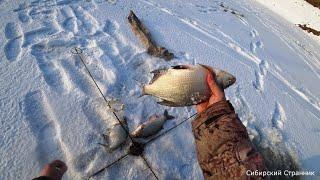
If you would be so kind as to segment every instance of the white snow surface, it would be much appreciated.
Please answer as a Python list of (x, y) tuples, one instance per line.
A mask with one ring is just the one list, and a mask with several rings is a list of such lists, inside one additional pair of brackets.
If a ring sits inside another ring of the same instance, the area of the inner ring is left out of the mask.
[[(320, 29), (320, 9), (308, 3), (307, 1), (303, 0), (255, 0), (260, 3), (277, 14), (294, 24), (305, 24), (309, 27), (310, 27), (319, 31)], [(315, 39), (320, 43), (320, 37), (314, 35), (310, 33), (310, 36)]]
[[(60, 159), (66, 162), (69, 168), (63, 179), (84, 179), (125, 153), (126, 147), (110, 153), (97, 144), (104, 142), (101, 135), (114, 124), (115, 120), (89, 76), (79, 58), (70, 51), (75, 47), (81, 47), (86, 63), (107, 99), (117, 99), (124, 103), (129, 129), (132, 130), (153, 114), (162, 114), (165, 109), (176, 118), (165, 123), (164, 129), (168, 129), (195, 113), (194, 107), (172, 108), (158, 105), (153, 97), (144, 97), (138, 98), (141, 92), (141, 83), (146, 83), (153, 77), (149, 72), (158, 68), (179, 64), (192, 64), (201, 63), (228, 71), (237, 77), (237, 83), (226, 90), (227, 97), (231, 102), (255, 143), (263, 147), (273, 149), (289, 156), (303, 169), (319, 173), (320, 149), (320, 45), (293, 24), (254, 1), (241, 0), (209, 1), (188, 1), (184, 0), (166, 1), (144, 0), (110, 2), (102, 0), (81, 1), (69, 0), (34, 0), (30, 1), (16, 0), (0, 0), (1, 27), (0, 32), (0, 128), (0, 179), (29, 179), (38, 176), (42, 166), (55, 159)], [(144, 155), (160, 179), (204, 179), (196, 157), (194, 139), (189, 120), (181, 126), (146, 146)], [(148, 55), (141, 44), (131, 31), (126, 18), (130, 10), (134, 10), (150, 31), (157, 42), (175, 53), (176, 58), (169, 62)], [(154, 178), (140, 157), (129, 156), (110, 168), (93, 177), (93, 179), (150, 179)]]

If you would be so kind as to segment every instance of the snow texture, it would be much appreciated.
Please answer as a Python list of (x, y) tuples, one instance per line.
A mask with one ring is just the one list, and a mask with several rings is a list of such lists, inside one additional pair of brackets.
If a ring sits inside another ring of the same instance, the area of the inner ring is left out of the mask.
[[(237, 77), (237, 83), (226, 90), (227, 97), (234, 106), (240, 118), (248, 130), (250, 137), (267, 159), (267, 164), (270, 169), (283, 168), (313, 170), (319, 174), (320, 141), (320, 45), (292, 23), (253, 1), (240, 0), (210, 1), (157, 1), (153, 0), (117, 1), (91, 0), (86, 1), (64, 0), (34, 0), (30, 1), (0, 0), (1, 27), (0, 32), (1, 49), (0, 58), (0, 179), (30, 179), (37, 176), (43, 165), (55, 159), (60, 159), (66, 162), (69, 168), (63, 179), (84, 179), (125, 153), (125, 148), (110, 153), (97, 143), (104, 143), (101, 134), (106, 132), (116, 121), (77, 55), (71, 53), (75, 47), (80, 47), (83, 51), (82, 57), (107, 99), (116, 99), (125, 104), (125, 115), (128, 119), (128, 126), (131, 131), (153, 114), (162, 114), (166, 108), (176, 119), (166, 122), (163, 131), (177, 124), (195, 113), (194, 107), (170, 108), (158, 105), (153, 97), (139, 97), (141, 92), (141, 84), (147, 83), (152, 77), (151, 70), (179, 64), (205, 64), (228, 71)], [(203, 179), (202, 173), (197, 161), (193, 135), (189, 120), (181, 126), (148, 145), (145, 150), (145, 156), (160, 179)], [(126, 17), (132, 9), (146, 25), (157, 42), (175, 53), (176, 58), (169, 62), (149, 56), (129, 28)], [(92, 179), (150, 179), (154, 178), (140, 157), (129, 156), (110, 168), (97, 175)]]
[[(286, 19), (288, 21), (296, 25), (301, 24), (305, 24), (310, 27), (314, 29), (319, 31), (320, 29), (320, 12), (319, 8), (315, 7), (306, 1), (304, 0), (285, 0), (287, 1), (279, 0), (254, 0), (256, 1), (263, 5), (267, 8), (271, 10), (275, 13)], [(310, 37), (313, 38), (320, 43), (320, 37), (310, 34)]]

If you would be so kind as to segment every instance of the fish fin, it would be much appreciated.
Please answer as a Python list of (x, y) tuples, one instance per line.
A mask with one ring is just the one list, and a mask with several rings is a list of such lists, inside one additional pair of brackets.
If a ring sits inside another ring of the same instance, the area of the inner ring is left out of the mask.
[(169, 114), (167, 110), (165, 110), (164, 113), (164, 115), (168, 121), (169, 120), (174, 119), (176, 117), (169, 115)]
[(162, 74), (166, 72), (167, 72), (168, 69), (166, 68), (162, 68), (164, 69), (157, 69), (150, 72), (150, 73), (155, 74)]
[(177, 66), (173, 66), (170, 68), (175, 69), (190, 69), (190, 66), (186, 65), (175, 65)]
[(159, 102), (156, 102), (161, 105), (172, 107), (179, 107), (179, 105), (178, 105), (173, 102), (165, 100), (163, 100)]
[(132, 78), (133, 80), (137, 82), (140, 87), (144, 87), (142, 86), (145, 85), (138, 80), (134, 78)]
[(198, 64), (211, 72), (214, 73), (214, 71), (212, 67), (210, 66), (198, 63)]
[(104, 148), (108, 150), (108, 145), (107, 144), (99, 143), (97, 144), (100, 145), (104, 147)]
[(141, 91), (141, 95), (138, 96), (138, 98), (140, 98), (148, 94), (145, 92), (145, 86), (143, 86)]
[(142, 88), (141, 95), (138, 96), (138, 98), (140, 98), (144, 96), (144, 95), (148, 95), (145, 93), (145, 85), (136, 79), (134, 78), (132, 78), (133, 80), (137, 82), (140, 87)]
[(148, 83), (151, 84), (155, 81), (166, 72), (167, 72), (167, 69), (160, 69), (152, 71), (150, 73), (154, 74), (152, 80)]
[(145, 94), (142, 94), (137, 97), (138, 98), (140, 98), (144, 97)]

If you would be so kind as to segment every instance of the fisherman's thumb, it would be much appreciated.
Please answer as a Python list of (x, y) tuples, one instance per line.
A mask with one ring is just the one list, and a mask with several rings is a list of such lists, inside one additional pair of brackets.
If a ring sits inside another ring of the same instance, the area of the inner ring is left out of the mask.
[(208, 73), (206, 78), (207, 82), (208, 85), (213, 94), (217, 94), (216, 93), (221, 91), (219, 87), (214, 79), (213, 75), (214, 77), (215, 75), (211, 73)]

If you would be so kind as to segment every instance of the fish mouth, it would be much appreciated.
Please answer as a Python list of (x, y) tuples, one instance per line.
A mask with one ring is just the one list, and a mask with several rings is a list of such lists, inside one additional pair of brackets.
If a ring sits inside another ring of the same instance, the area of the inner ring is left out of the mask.
[(236, 82), (236, 78), (235, 77), (231, 78), (230, 82), (231, 81), (230, 85), (234, 84)]
[(227, 88), (230, 87), (232, 85), (236, 82), (236, 78), (234, 77), (233, 77), (229, 79), (227, 85), (226, 89)]

